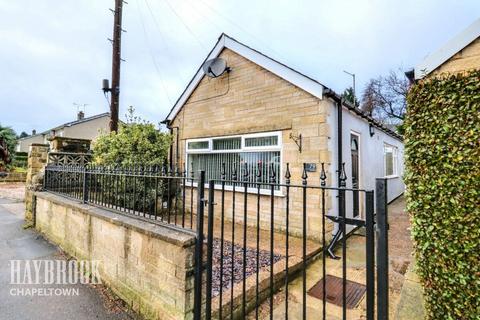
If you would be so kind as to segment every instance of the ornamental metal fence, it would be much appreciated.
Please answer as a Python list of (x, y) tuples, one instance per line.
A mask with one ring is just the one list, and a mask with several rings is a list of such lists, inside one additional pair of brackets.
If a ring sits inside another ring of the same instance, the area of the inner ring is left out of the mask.
[[(193, 319), (240, 319), (249, 318), (290, 319), (328, 319), (332, 317), (347, 319), (354, 317), (370, 319), (388, 319), (388, 265), (386, 179), (377, 179), (377, 191), (346, 188), (344, 168), (339, 176), (340, 187), (331, 187), (322, 163), (319, 181), (312, 181), (305, 167), (301, 177), (293, 179), (287, 163), (283, 181), (277, 181), (279, 177), (274, 166), (266, 171), (259, 162), (257, 170), (254, 166), (234, 166), (228, 176), (223, 164), (220, 169), (220, 179), (207, 179), (205, 171), (188, 172), (161, 167), (131, 166), (127, 167), (69, 166), (47, 165), (43, 182), (45, 190), (75, 199), (82, 202), (139, 217), (154, 220), (194, 231), (196, 235)], [(349, 255), (360, 256), (348, 249), (348, 236), (361, 228), (364, 239), (363, 244), (354, 249), (362, 251), (360, 265), (349, 266)], [(358, 210), (361, 214), (356, 218), (352, 210)], [(261, 175), (269, 171), (268, 179)], [(336, 208), (331, 202), (339, 203)]]
[(195, 183), (195, 176), (186, 177), (184, 172), (172, 170), (166, 167), (154, 166), (107, 167), (90, 165), (89, 166), (49, 165), (45, 167), (44, 184), (44, 189), (51, 192), (79, 200), (85, 203), (136, 216), (163, 222), (184, 228), (193, 229), (195, 225), (193, 219), (193, 202), (188, 202), (192, 205), (187, 204), (187, 197), (193, 199), (195, 195), (192, 188), (190, 188), (188, 197), (185, 185)]

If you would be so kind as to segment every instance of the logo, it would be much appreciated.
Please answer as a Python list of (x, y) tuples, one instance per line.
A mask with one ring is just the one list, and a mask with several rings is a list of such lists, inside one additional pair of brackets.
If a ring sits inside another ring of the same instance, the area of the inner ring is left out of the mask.
[(74, 286), (78, 284), (101, 284), (101, 278), (98, 269), (100, 261), (74, 260), (10, 260), (10, 268), (11, 272), (10, 283), (10, 295), (15, 296), (79, 296), (79, 288)]

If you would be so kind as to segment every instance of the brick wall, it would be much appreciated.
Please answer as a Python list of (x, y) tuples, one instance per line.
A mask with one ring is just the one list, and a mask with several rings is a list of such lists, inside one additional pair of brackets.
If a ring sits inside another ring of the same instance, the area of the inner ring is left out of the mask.
[[(215, 79), (204, 77), (172, 123), (172, 127), (178, 127), (179, 142), (179, 164), (185, 163), (185, 139), (273, 131), (281, 131), (283, 143), (282, 152), (282, 169), (285, 170), (285, 163), (290, 163), (293, 184), (300, 184), (302, 171), (304, 162), (316, 163), (318, 170), (309, 174), (309, 183), (319, 185), (320, 163), (325, 161), (329, 180), (333, 179), (330, 171), (331, 151), (327, 148), (331, 129), (327, 121), (330, 101), (319, 99), (228, 49), (224, 49), (220, 56), (226, 60), (232, 71)], [(308, 226), (310, 235), (315, 234), (320, 235), (321, 222), (319, 192), (309, 194)], [(292, 196), (292, 231), (297, 231), (301, 223), (301, 192), (295, 192)], [(275, 201), (278, 208), (276, 227), (280, 229), (284, 228), (284, 197), (277, 197)], [(302, 134), (303, 151), (300, 153), (296, 144), (290, 137), (290, 133)], [(256, 216), (254, 196), (249, 196), (249, 216)], [(265, 207), (262, 211), (262, 225), (269, 226), (269, 209)]]
[(98, 260), (101, 280), (137, 312), (147, 319), (193, 319), (193, 274), (195, 237), (191, 234), (173, 229), (90, 206), (44, 192), (37, 192), (36, 213), (36, 228), (49, 239), (60, 246), (64, 251), (80, 260)]

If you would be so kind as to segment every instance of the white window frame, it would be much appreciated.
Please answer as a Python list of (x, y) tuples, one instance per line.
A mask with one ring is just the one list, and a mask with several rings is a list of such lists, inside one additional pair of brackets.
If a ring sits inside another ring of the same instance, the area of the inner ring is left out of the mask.
[[(282, 147), (283, 149), (282, 132), (280, 131), (275, 131), (273, 132), (265, 132), (239, 135), (217, 136), (212, 137), (188, 139), (185, 141), (186, 159), (186, 163), (189, 163), (189, 154), (221, 153), (236, 153), (257, 152), (280, 151), (280, 175), (279, 173), (280, 181), (277, 183), (282, 183), (283, 179), (283, 154)], [(213, 140), (218, 139), (238, 138), (239, 136), (241, 139), (241, 149), (216, 150), (213, 149)], [(245, 147), (245, 138), (269, 137), (270, 136), (277, 136), (277, 145), (273, 146), (265, 146)], [(188, 149), (188, 144), (191, 142), (197, 142), (200, 141), (209, 141), (209, 149)], [(273, 191), (275, 196), (284, 196), (283, 187), (279, 188), (281, 189)], [(266, 195), (270, 195), (272, 191), (265, 189), (261, 189), (259, 194)], [(187, 186), (197, 187), (199, 183), (195, 182), (186, 181)], [(256, 193), (258, 192), (257, 188), (247, 188), (247, 193)], [(222, 188), (221, 184), (215, 184), (215, 190), (221, 190)], [(232, 191), (234, 187), (230, 186), (225, 186), (225, 191)], [(237, 185), (235, 190), (242, 190), (243, 186)], [(191, 173), (187, 171), (187, 176)], [(207, 182), (204, 187), (208, 187)]]
[[(384, 143), (383, 150), (383, 155), (384, 159), (383, 163), (384, 163), (383, 169), (384, 177), (387, 178), (394, 178), (398, 177), (398, 147), (395, 146), (387, 143)], [(392, 166), (393, 172), (391, 175), (387, 175), (387, 165), (386, 160), (387, 162), (386, 152), (387, 154), (387, 149), (391, 149), (392, 151)]]

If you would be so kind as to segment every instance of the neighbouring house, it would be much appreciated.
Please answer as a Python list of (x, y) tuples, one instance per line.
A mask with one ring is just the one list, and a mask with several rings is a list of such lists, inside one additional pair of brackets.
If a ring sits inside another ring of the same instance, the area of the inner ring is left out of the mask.
[(32, 135), (19, 139), (16, 148), (16, 152), (28, 152), (31, 144), (48, 144), (51, 139), (55, 137), (61, 137), (78, 139), (93, 140), (98, 137), (101, 131), (108, 131), (109, 129), (110, 113), (104, 113), (88, 117), (84, 117), (84, 112), (80, 111), (77, 115), (77, 120), (63, 124), (37, 134), (35, 130), (32, 131)]
[[(423, 78), (442, 73), (455, 73), (480, 68), (480, 18), (479, 18), (455, 37), (451, 39), (442, 47), (430, 54), (419, 64), (414, 68), (414, 80), (419, 80)], [(412, 72), (410, 72), (410, 77), (413, 76)]]
[[(324, 163), (327, 174), (327, 185), (338, 186), (338, 169), (344, 162), (347, 187), (374, 190), (376, 178), (388, 178), (388, 201), (392, 201), (404, 192), (403, 175), (403, 145), (401, 136), (385, 127), (355, 107), (342, 100), (339, 95), (319, 82), (253, 49), (223, 33), (205, 61), (219, 57), (229, 66), (224, 74), (215, 78), (205, 75), (201, 66), (177, 101), (164, 121), (172, 132), (174, 144), (171, 149), (171, 160), (174, 165), (186, 169), (188, 174), (205, 169), (207, 179), (221, 179), (221, 163), (225, 163), (228, 179), (236, 166), (240, 180), (246, 163), (252, 180), (259, 165), (263, 173), (261, 180), (267, 183), (272, 165), (278, 182), (285, 182), (286, 163), (289, 163), (292, 184), (302, 184), (302, 172), (306, 163), (309, 184), (320, 185), (321, 164)], [(321, 217), (319, 201), (309, 201), (307, 217), (308, 234), (321, 236)], [(301, 230), (301, 194), (292, 194), (290, 228), (293, 232)], [(363, 218), (364, 211), (364, 198), (346, 198), (347, 217)], [(333, 191), (328, 194), (326, 205), (331, 213), (336, 214), (338, 205), (337, 195)], [(285, 208), (284, 189), (279, 187), (275, 192), (275, 207)], [(256, 215), (255, 189), (249, 198), (248, 218)], [(269, 227), (269, 207), (261, 205), (261, 225)], [(275, 228), (283, 229), (284, 214), (279, 212), (275, 217)], [(307, 196), (319, 199), (320, 195), (313, 191)], [(239, 209), (243, 206), (243, 199), (237, 199)], [(270, 190), (261, 190), (267, 198)], [(240, 211), (237, 222), (243, 219)], [(232, 186), (227, 185), (227, 190), (232, 190)]]

